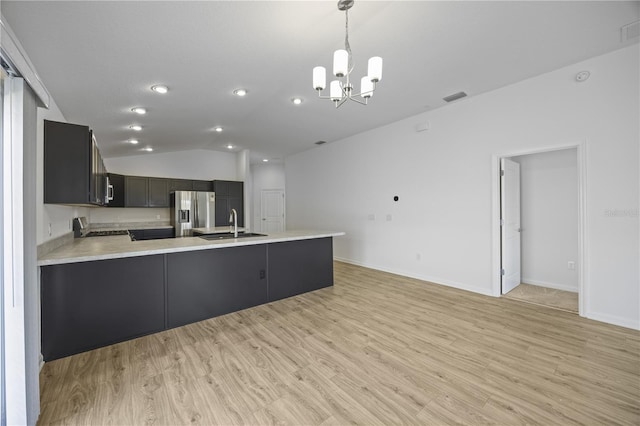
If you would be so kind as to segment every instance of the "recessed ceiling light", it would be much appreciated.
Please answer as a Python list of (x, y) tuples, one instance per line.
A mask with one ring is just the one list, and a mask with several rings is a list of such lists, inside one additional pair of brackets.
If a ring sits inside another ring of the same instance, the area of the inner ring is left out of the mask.
[(146, 114), (146, 109), (142, 107), (135, 107), (130, 110), (133, 112), (142, 115)]
[(241, 97), (245, 96), (248, 92), (246, 89), (237, 89), (233, 91), (234, 94)]
[(261, 160), (266, 163), (266, 162), (270, 161), (269, 160), (265, 158), (266, 159)]
[(232, 149), (235, 147), (231, 144), (229, 144), (225, 147), (228, 149)]
[(153, 150), (153, 148), (151, 147), (146, 147), (141, 150), (148, 152), (152, 152)]
[(131, 139), (127, 141), (131, 144), (135, 144), (134, 145), (139, 143), (140, 142), (136, 139)]
[(295, 97), (291, 99), (291, 102), (296, 105), (300, 105), (303, 101), (302, 99), (298, 97)]
[(164, 94), (166, 94), (168, 91), (168, 87), (163, 85), (155, 85), (151, 87), (151, 90), (157, 93)]
[(220, 126), (218, 126), (213, 129), (217, 132), (222, 132), (223, 130), (224, 129)]
[(140, 131), (142, 130), (142, 126), (140, 125), (133, 125), (129, 126), (129, 128), (135, 131)]

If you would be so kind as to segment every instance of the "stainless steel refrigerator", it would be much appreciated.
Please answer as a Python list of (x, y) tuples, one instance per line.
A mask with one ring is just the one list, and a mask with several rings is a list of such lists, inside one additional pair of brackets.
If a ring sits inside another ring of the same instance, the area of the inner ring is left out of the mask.
[(193, 235), (193, 228), (206, 228), (215, 226), (215, 192), (186, 191), (176, 191), (170, 193), (170, 220), (175, 229), (175, 237), (185, 237)]

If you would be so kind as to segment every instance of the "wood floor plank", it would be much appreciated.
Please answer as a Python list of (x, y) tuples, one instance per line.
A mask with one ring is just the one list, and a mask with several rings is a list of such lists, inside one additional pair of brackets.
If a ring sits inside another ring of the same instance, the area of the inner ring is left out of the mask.
[(41, 425), (180, 425), (303, 424), (308, 425), (361, 424), (531, 424), (640, 425), (640, 332), (584, 319), (570, 313), (501, 298), (494, 298), (352, 265), (335, 262), (335, 286), (46, 363), (41, 371)]

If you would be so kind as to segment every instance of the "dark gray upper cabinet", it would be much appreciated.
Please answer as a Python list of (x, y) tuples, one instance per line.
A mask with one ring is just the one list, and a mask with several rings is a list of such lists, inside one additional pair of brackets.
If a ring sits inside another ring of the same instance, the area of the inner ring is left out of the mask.
[(125, 207), (169, 207), (168, 179), (160, 178), (155, 178), (135, 176), (125, 176)]
[(192, 187), (194, 191), (211, 191), (212, 189), (212, 185), (210, 181), (194, 180), (192, 182)]
[(106, 190), (106, 170), (91, 131), (88, 126), (44, 120), (44, 202), (54, 204), (104, 205)]
[(189, 191), (193, 190), (192, 180), (184, 179), (169, 179), (168, 184), (168, 192), (177, 191)]
[(242, 181), (233, 181), (213, 180), (213, 188), (216, 195), (216, 216), (215, 220), (216, 226), (224, 226), (229, 224), (229, 220), (231, 209), (236, 209), (238, 216), (238, 226), (244, 226), (244, 193), (243, 189), (244, 185)]
[(109, 173), (108, 175), (109, 181), (113, 188), (112, 193), (113, 199), (109, 201), (107, 207), (125, 207), (125, 176), (123, 175)]
[(148, 189), (148, 177), (126, 176), (125, 179), (125, 207), (147, 207)]
[(161, 178), (148, 178), (148, 198), (147, 207), (168, 207), (169, 203), (168, 180)]

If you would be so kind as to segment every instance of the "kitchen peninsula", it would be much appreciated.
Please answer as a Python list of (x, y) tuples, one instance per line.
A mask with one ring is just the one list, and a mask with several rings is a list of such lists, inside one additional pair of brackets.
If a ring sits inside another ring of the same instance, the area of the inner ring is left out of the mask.
[(55, 359), (232, 312), (333, 285), (333, 261), (332, 238), (345, 234), (341, 232), (307, 231), (289, 231), (276, 234), (235, 239), (210, 240), (194, 237), (141, 241), (131, 241), (127, 235), (77, 239), (41, 257), (38, 262), (41, 272), (42, 352), (45, 362)]

